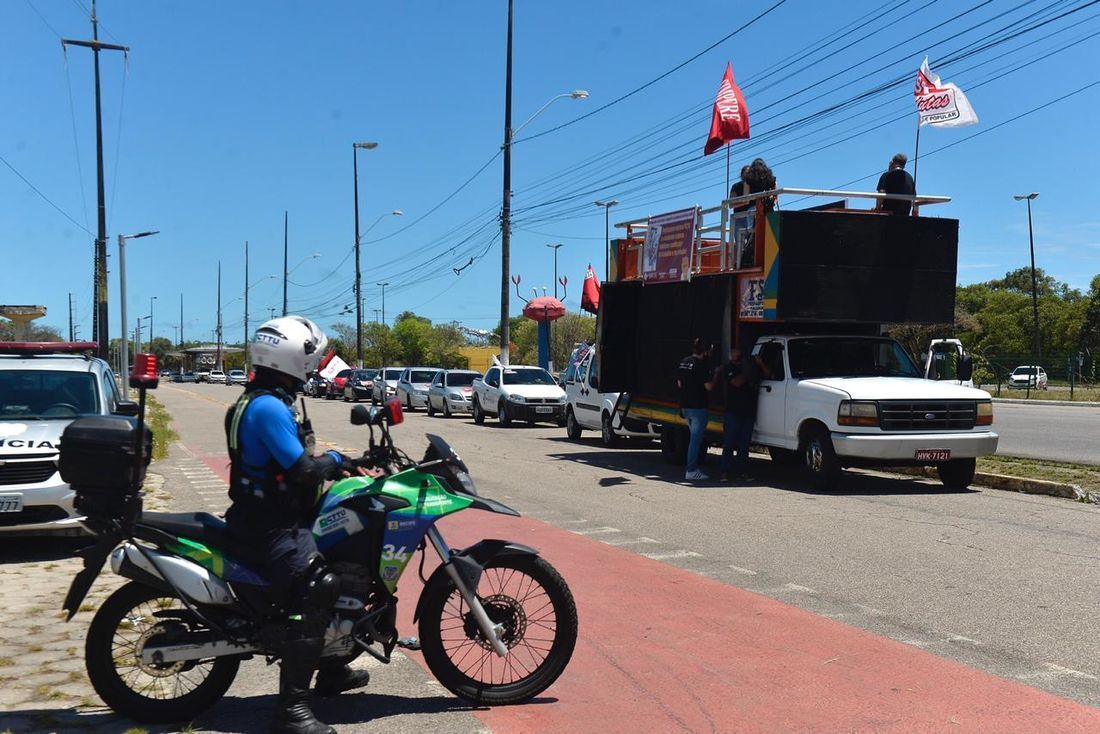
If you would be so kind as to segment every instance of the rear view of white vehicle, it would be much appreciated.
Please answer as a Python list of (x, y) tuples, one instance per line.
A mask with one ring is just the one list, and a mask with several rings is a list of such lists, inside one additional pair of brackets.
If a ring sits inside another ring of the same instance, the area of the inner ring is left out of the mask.
[(600, 392), (598, 386), (597, 352), (593, 348), (579, 362), (568, 367), (564, 375), (564, 389), (566, 393), (566, 431), (569, 438), (579, 439), (583, 430), (598, 430), (603, 444), (609, 447), (614, 445), (619, 436), (649, 438), (656, 438), (660, 435), (649, 422), (623, 416), (623, 411), (616, 410), (622, 393), (614, 392)]

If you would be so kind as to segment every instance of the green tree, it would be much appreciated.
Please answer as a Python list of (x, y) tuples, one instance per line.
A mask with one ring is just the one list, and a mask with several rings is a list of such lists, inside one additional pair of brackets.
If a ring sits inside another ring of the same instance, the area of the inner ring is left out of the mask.
[[(61, 333), (57, 328), (46, 325), (38, 325), (32, 322), (27, 327), (26, 335), (22, 341), (53, 342), (58, 342), (63, 341)], [(15, 341), (15, 336), (14, 322), (5, 319), (0, 322), (0, 341)]]
[(397, 357), (403, 364), (411, 366), (425, 363), (428, 359), (430, 347), (429, 343), (432, 326), (430, 319), (418, 316), (409, 310), (398, 315), (393, 328), (393, 336), (396, 340), (399, 348)]

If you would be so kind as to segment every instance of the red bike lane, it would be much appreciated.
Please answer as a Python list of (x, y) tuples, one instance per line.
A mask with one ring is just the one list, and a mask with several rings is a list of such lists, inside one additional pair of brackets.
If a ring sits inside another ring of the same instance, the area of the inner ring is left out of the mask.
[[(727, 584), (599, 542), (540, 521), (472, 511), (441, 520), (439, 526), (451, 547), (459, 548), (485, 538), (505, 538), (537, 548), (568, 582), (577, 603), (580, 631), (574, 656), (560, 679), (532, 703), (475, 711), (492, 732), (754, 732), (917, 731), (1058, 732), (1100, 732), (1100, 711)], [(412, 616), (421, 586), (413, 562), (401, 582), (400, 633), (415, 634)], [(204, 457), (213, 470), (225, 475), (225, 457)], [(423, 666), (420, 653), (408, 653)]]

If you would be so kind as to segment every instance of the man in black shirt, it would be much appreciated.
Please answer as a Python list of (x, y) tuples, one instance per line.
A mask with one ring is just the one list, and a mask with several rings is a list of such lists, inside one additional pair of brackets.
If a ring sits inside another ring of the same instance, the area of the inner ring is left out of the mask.
[(687, 423), (690, 434), (685, 479), (695, 481), (705, 480), (709, 478), (706, 474), (699, 470), (699, 460), (708, 419), (708, 393), (713, 388), (707, 363), (710, 349), (702, 339), (696, 338), (693, 343), (693, 353), (682, 360), (679, 365), (677, 382), (681, 392), (681, 412)]
[[(880, 177), (877, 187), (877, 192), (882, 193), (915, 196), (915, 182), (911, 175), (904, 170), (908, 157), (903, 153), (897, 153), (891, 160), (888, 170)], [(881, 211), (902, 216), (909, 216), (912, 206), (911, 202), (902, 200), (890, 199), (879, 199), (876, 208)]]
[[(760, 371), (764, 371), (764, 365), (756, 358), (744, 359), (740, 349), (735, 346), (730, 349), (729, 361), (715, 370), (714, 382), (723, 386), (725, 391), (725, 408), (722, 461), (721, 465), (723, 482), (735, 478), (748, 482), (755, 481), (748, 471), (748, 455), (756, 414)], [(733, 454), (736, 448), (736, 460)]]

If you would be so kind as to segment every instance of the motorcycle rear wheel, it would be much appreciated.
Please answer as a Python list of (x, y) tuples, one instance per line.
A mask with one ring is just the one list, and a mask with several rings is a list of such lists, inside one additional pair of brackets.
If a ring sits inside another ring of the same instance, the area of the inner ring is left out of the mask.
[(219, 700), (231, 686), (240, 664), (240, 658), (226, 656), (186, 662), (168, 663), (159, 666), (142, 663), (139, 649), (154, 637), (180, 635), (181, 643), (187, 635), (179, 627), (181, 623), (173, 619), (153, 616), (158, 612), (185, 609), (180, 601), (152, 587), (133, 581), (114, 592), (99, 609), (90, 626), (85, 646), (86, 669), (93, 687), (106, 704), (117, 713), (143, 723), (166, 724), (192, 720)]
[(481, 704), (503, 705), (527, 702), (550, 686), (563, 672), (571, 657), (576, 643), (578, 623), (575, 603), (567, 584), (551, 565), (538, 556), (500, 556), (489, 562), (481, 576), (477, 592), (491, 619), (505, 626), (504, 641), (510, 650), (506, 659), (497, 656), (478, 628), (467, 605), (448, 576), (440, 574), (433, 577), (423, 592), (419, 634), (425, 662), (440, 683), (458, 697)]

